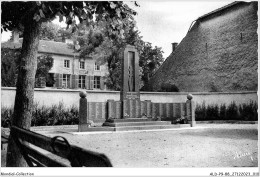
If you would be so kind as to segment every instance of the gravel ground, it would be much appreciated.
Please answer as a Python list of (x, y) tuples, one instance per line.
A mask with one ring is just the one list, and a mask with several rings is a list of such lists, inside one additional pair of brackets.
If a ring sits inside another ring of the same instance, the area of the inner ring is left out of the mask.
[[(60, 135), (66, 138), (72, 144), (83, 147), (90, 150), (106, 154), (110, 159), (114, 167), (172, 167), (254, 167), (258, 167), (258, 125), (244, 124), (199, 124), (196, 128), (174, 130), (154, 131), (130, 132), (90, 133), (78, 135), (58, 132), (39, 132), (51, 137)], [(2, 167), (4, 162), (3, 158), (5, 159), (3, 151), (2, 152)]]

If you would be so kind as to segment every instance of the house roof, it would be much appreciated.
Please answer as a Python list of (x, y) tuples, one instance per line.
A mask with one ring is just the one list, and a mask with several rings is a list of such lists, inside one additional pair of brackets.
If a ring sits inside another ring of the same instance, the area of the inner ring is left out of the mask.
[[(74, 50), (70, 48), (68, 44), (67, 43), (51, 41), (44, 40), (40, 40), (39, 43), (39, 45), (38, 52), (43, 53), (55, 54), (60, 55), (79, 56), (79, 53), (74, 53)], [(22, 46), (22, 39), (20, 39), (19, 42), (15, 43), (16, 42), (9, 41), (2, 43), (1, 42), (1, 47), (4, 48), (9, 48), (14, 49), (21, 48)]]
[[(246, 67), (253, 66), (247, 71), (254, 72), (253, 68), (258, 66), (253, 64), (257, 56), (257, 10), (253, 7), (258, 5), (254, 2), (235, 2), (213, 11), (202, 16), (197, 19), (198, 23), (194, 27), (192, 32), (188, 32), (174, 51), (166, 59), (149, 81), (147, 87), (152, 90), (159, 90), (162, 83), (172, 83), (178, 85), (179, 88), (188, 91), (192, 90), (199, 91), (208, 87), (206, 83), (210, 84), (214, 82), (220, 84), (223, 90), (226, 89), (234, 89), (231, 83), (228, 79), (232, 80), (233, 73), (237, 73), (241, 72), (235, 67)], [(200, 26), (200, 19), (210, 17), (215, 17), (215, 13), (221, 14), (223, 12), (225, 15), (227, 10), (233, 8), (241, 15), (230, 15), (226, 21), (220, 19)], [(238, 41), (236, 37), (240, 35), (241, 29), (245, 30), (247, 34), (247, 40), (242, 42)], [(237, 6), (246, 7), (246, 9), (242, 10)], [(244, 63), (248, 60), (250, 64), (246, 65)], [(240, 89), (247, 88), (247, 86), (244, 86)], [(247, 4), (252, 4), (252, 6), (247, 6)], [(238, 74), (236, 77), (240, 77)]]
[[(234, 2), (222, 7), (212, 11), (199, 17), (197, 20), (200, 20), (210, 16), (224, 10), (233, 6), (237, 4), (242, 3), (242, 1), (236, 1)], [(243, 3), (245, 3), (244, 1)]]
[(241, 3), (249, 3), (247, 2), (240, 1), (236, 1), (234, 2), (233, 2), (229, 4), (228, 4), (225, 6), (219, 8), (210, 12), (199, 17), (195, 20), (191, 22), (191, 24), (188, 30), (188, 32), (190, 31), (195, 23), (195, 22), (200, 21), (209, 17), (216, 14), (221, 12), (229, 8)]
[(71, 48), (70, 47), (67, 43), (59, 42), (52, 41), (40, 40), (38, 51), (44, 53), (48, 53), (64, 55), (70, 55), (74, 56), (74, 55), (78, 56), (80, 54), (73, 52), (75, 51)]

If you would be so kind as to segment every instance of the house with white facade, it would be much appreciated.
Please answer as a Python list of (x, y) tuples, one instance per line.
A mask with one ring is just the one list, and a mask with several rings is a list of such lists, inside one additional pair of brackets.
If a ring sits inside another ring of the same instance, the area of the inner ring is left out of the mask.
[[(100, 65), (91, 57), (80, 57), (79, 53), (73, 49), (72, 45), (68, 45), (72, 42), (68, 40), (63, 42), (59, 42), (43, 40), (40, 40), (39, 45), (38, 52), (38, 56), (45, 54), (51, 55), (54, 60), (53, 62), (53, 66), (49, 72), (49, 76), (55, 80), (55, 85), (47, 85), (47, 87), (52, 87), (60, 89), (64, 88), (69, 89), (76, 89), (99, 90), (105, 90), (106, 88), (104, 83), (105, 81), (105, 76), (108, 72), (107, 66), (106, 64)], [(13, 34), (13, 40), (4, 43), (0, 43), (2, 48), (7, 48), (14, 49), (21, 48), (22, 44), (22, 39), (19, 39), (19, 34)]]

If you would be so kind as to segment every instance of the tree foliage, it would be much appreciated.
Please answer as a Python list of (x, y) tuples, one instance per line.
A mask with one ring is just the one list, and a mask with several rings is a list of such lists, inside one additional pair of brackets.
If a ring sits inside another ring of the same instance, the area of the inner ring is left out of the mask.
[(48, 55), (42, 55), (37, 57), (37, 64), (36, 77), (47, 77), (48, 74), (50, 69), (52, 68), (53, 64), (53, 59), (51, 55), (47, 54)]
[[(40, 34), (39, 39), (42, 40), (51, 40), (58, 41), (59, 39), (59, 33), (61, 33), (62, 29), (60, 26), (51, 22), (44, 22), (46, 23), (42, 23), (40, 31)], [(16, 31), (19, 35), (20, 38), (24, 37), (23, 36), (23, 32), (18, 30), (17, 28)], [(13, 34), (12, 32), (10, 39), (12, 42), (13, 40)]]
[(42, 23), (40, 33), (40, 39), (45, 40), (52, 40), (57, 41), (59, 36), (58, 35), (59, 32), (61, 28), (60, 26), (51, 22), (45, 22), (47, 23)]
[[(140, 69), (140, 80), (143, 82), (140, 82), (140, 88), (144, 86), (149, 79), (155, 72), (159, 67), (163, 61), (163, 57), (161, 48), (157, 47), (153, 47), (151, 43), (143, 41), (139, 31), (134, 28), (136, 28), (136, 24), (130, 21), (124, 21), (128, 25), (123, 28), (124, 32), (123, 35), (117, 34), (110, 34), (108, 31), (108, 23), (103, 21), (93, 24), (93, 27), (87, 30), (81, 29), (81, 33), (73, 35), (73, 41), (79, 41), (81, 48), (81, 57), (90, 56), (94, 58), (98, 63), (102, 64), (106, 64), (108, 68), (108, 74), (106, 77), (106, 84), (109, 89), (114, 90), (121, 90), (121, 62), (123, 55), (122, 56), (123, 51), (128, 44), (136, 47), (139, 53), (140, 57), (139, 63)], [(143, 90), (147, 90), (144, 87)]]
[(139, 51), (140, 53), (140, 57), (139, 64), (142, 69), (142, 76), (141, 78), (144, 84), (142, 90), (147, 91), (149, 91), (149, 88), (146, 88), (145, 86), (156, 71), (161, 65), (164, 59), (163, 56), (163, 52), (161, 48), (156, 46), (153, 48), (151, 43), (147, 42), (148, 43), (143, 43), (141, 50)]
[(18, 72), (18, 58), (20, 54), (20, 49), (15, 49), (11, 50), (11, 49), (2, 48), (1, 51), (1, 85), (5, 87), (14, 87), (15, 85), (15, 74), (19, 73)]
[(27, 21), (26, 14), (33, 13), (33, 16), (31, 16), (34, 20), (40, 23), (52, 20), (57, 16), (59, 16), (59, 22), (65, 20), (67, 25), (70, 25), (77, 28), (76, 17), (78, 18), (80, 22), (88, 26), (95, 18), (95, 21), (105, 20), (111, 24), (112, 33), (120, 32), (122, 28), (123, 23), (121, 24), (122, 19), (128, 18), (134, 20), (132, 16), (136, 14), (136, 12), (128, 7), (128, 6), (121, 1), (58, 1), (34, 1), (30, 2), (2, 2), (2, 30), (6, 30), (21, 29), (22, 32), (24, 28), (25, 21)]

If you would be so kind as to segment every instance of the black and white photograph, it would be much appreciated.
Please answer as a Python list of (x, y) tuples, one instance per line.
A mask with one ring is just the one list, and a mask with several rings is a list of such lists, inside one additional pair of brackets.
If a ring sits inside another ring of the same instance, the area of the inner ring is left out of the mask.
[(1, 1), (1, 176), (213, 176), (259, 176), (258, 160), (258, 1), (236, 1), (224, 0), (220, 1), (140, 0), (138, 1)]

